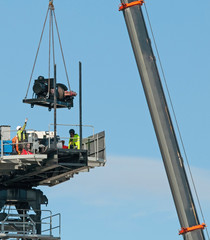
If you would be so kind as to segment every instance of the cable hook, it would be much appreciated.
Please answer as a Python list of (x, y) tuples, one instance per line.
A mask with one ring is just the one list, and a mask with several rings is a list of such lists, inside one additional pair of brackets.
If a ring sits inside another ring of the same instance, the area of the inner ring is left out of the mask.
[(50, 0), (49, 2), (49, 6), (50, 10), (54, 10), (55, 9), (53, 4), (53, 0)]

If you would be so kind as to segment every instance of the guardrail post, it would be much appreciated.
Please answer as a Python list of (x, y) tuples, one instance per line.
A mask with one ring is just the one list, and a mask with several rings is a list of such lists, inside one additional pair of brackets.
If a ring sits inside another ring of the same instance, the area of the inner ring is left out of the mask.
[(0, 131), (1, 135), (0, 134), (1, 138), (0, 137), (1, 141), (1, 157), (3, 157), (3, 151), (4, 153), (3, 145), (2, 132), (3, 131)]
[(80, 149), (82, 149), (82, 64), (83, 63), (79, 62), (79, 107), (80, 123)]
[(26, 233), (25, 222), (26, 221), (25, 218), (25, 210), (23, 210), (23, 233), (25, 234)]
[(52, 237), (52, 215), (50, 215), (50, 234)]
[(59, 237), (61, 237), (61, 214), (59, 212)]

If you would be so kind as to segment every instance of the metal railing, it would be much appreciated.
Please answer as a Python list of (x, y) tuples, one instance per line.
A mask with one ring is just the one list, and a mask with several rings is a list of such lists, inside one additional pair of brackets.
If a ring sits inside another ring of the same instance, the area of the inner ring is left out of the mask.
[[(36, 224), (32, 219), (29, 214), (25, 213), (21, 214), (8, 214), (2, 222), (1, 220), (1, 231), (2, 233), (9, 232), (16, 232), (19, 234), (36, 234)], [(16, 219), (18, 215), (19, 219)], [(27, 218), (27, 222), (26, 220)]]
[[(92, 130), (88, 132), (90, 136), (91, 134), (93, 135), (82, 139), (82, 149), (88, 151), (88, 155), (92, 157), (93, 160), (94, 158), (96, 162), (99, 158), (99, 151), (101, 151), (99, 144), (99, 135), (97, 134), (95, 134), (95, 130), (93, 125), (82, 125), (83, 128), (86, 128), (86, 132), (88, 128)], [(75, 127), (77, 128), (81, 126), (78, 124), (58, 124), (55, 126), (65, 128), (63, 127), (68, 127), (68, 129), (71, 127)], [(69, 139), (69, 135), (68, 137), (60, 135), (60, 139)], [(53, 124), (49, 124), (49, 133), (52, 125), (53, 126), (55, 125)], [(70, 132), (66, 130), (65, 133)], [(104, 146), (104, 151), (105, 149), (105, 144)]]
[[(76, 124), (56, 124), (56, 126), (65, 127), (80, 127), (80, 125)], [(82, 125), (82, 127), (89, 128), (93, 129), (92, 130), (93, 138), (95, 133), (94, 126), (92, 125)], [(66, 139), (64, 140), (69, 139), (69, 135), (68, 137), (66, 136), (60, 136), (60, 139)], [(54, 124), (49, 124), (48, 130), (50, 133), (51, 126), (54, 126)], [(49, 143), (50, 144), (50, 140)], [(48, 146), (50, 147), (50, 145)], [(54, 139), (54, 136), (53, 137)]]
[[(58, 230), (59, 236), (60, 238), (61, 234), (61, 217), (60, 213), (52, 215), (51, 215), (47, 217), (42, 218), (41, 220), (43, 225), (51, 226), (47, 228), (42, 230), (42, 234), (43, 233), (49, 232), (49, 236), (50, 234), (52, 237), (53, 233), (53, 232), (55, 229)], [(59, 224), (54, 226), (53, 224), (53, 220), (54, 218), (58, 218), (58, 220)], [(45, 221), (49, 221), (50, 222), (45, 222)]]
[[(13, 208), (7, 208), (7, 209), (0, 213), (0, 232), (5, 234), (9, 234), (13, 233), (21, 235), (38, 234), (44, 236), (55, 236), (60, 238), (61, 234), (61, 217), (60, 213), (56, 214), (53, 215), (51, 211), (49, 210), (35, 210), (34, 212), (31, 210), (19, 209), (17, 210)], [(36, 214), (29, 214), (33, 212), (38, 213), (41, 215), (45, 215), (38, 222), (36, 219)], [(37, 232), (37, 227), (40, 226), (40, 233)]]
[[(37, 154), (35, 153), (39, 152), (39, 147), (42, 146), (39, 142), (40, 140), (38, 137), (37, 133), (41, 133), (46, 135), (46, 139), (50, 139), (50, 135), (53, 135), (53, 132), (43, 131), (39, 131), (32, 129), (26, 129), (25, 131), (27, 136), (25, 141), (18, 142), (18, 141), (14, 143), (12, 141), (13, 138), (5, 140), (2, 136), (1, 130), (0, 133), (0, 143), (1, 141), (0, 148), (0, 154), (1, 158), (6, 155), (10, 155), (21, 154), (19, 151), (14, 152), (15, 149), (18, 149), (19, 146), (23, 146), (24, 149), (30, 152), (29, 154)], [(9, 136), (11, 132), (11, 135), (16, 136), (17, 132), (16, 130), (9, 130)], [(25, 146), (28, 144), (30, 144), (30, 148), (29, 149)]]
[[(96, 161), (98, 158), (99, 147), (98, 140), (98, 136), (99, 135), (95, 134), (95, 130), (93, 125), (82, 125), (82, 127), (87, 128), (93, 129), (92, 130), (92, 136), (87, 137), (82, 139), (82, 149), (89, 151), (89, 145), (92, 144), (94, 145), (94, 151), (95, 153), (93, 159), (94, 157)], [(76, 124), (56, 124), (56, 126), (65, 127), (80, 127), (80, 125)], [(60, 136), (60, 139), (68, 139), (69, 141), (69, 135), (68, 137), (64, 136)], [(49, 128), (48, 129), (50, 133), (51, 126), (54, 126), (54, 124), (49, 124)], [(49, 143), (50, 144), (50, 140)], [(49, 146), (50, 149), (50, 145)]]
[[(28, 139), (27, 141), (18, 143), (19, 142), (12, 143), (12, 140), (10, 139), (5, 140), (1, 140), (0, 149), (1, 154), (1, 158), (3, 158), (3, 156), (10, 155), (15, 155), (15, 154), (14, 150), (20, 145), (25, 147), (26, 144), (30, 144), (30, 150), (27, 150), (27, 148), (24, 149), (30, 153), (21, 153), (24, 154), (30, 154), (43, 153), (47, 149), (51, 147), (51, 142), (55, 141), (54, 140), (54, 133), (55, 132), (51, 131), (51, 127), (55, 125), (53, 124), (49, 124), (48, 131), (38, 131), (31, 129), (25, 129), (27, 137), (28, 135)], [(95, 134), (95, 131), (94, 126), (90, 125), (84, 125), (81, 127), (85, 128), (85, 132), (89, 132), (90, 137), (84, 138), (82, 140), (82, 149), (87, 150), (89, 154), (90, 152), (91, 157), (95, 159), (96, 161), (99, 157), (99, 151), (101, 151), (99, 144), (99, 139), (98, 134)], [(60, 127), (60, 131), (57, 132), (61, 134), (61, 135), (57, 137), (56, 142), (57, 140), (57, 145), (58, 149), (63, 147), (63, 143), (62, 142), (66, 140), (69, 140), (69, 135), (66, 135), (69, 133), (69, 129), (70, 127), (75, 128), (77, 128), (81, 125), (75, 124), (57, 124), (57, 127)], [(10, 134), (15, 136), (18, 132), (15, 130), (9, 130), (9, 132), (6, 136), (10, 136)], [(4, 139), (0, 130), (0, 132), (0, 139)], [(45, 145), (41, 144), (42, 140), (44, 141), (45, 139)], [(41, 152), (40, 150), (41, 148), (45, 149)], [(21, 154), (20, 152), (16, 152), (16, 154)], [(8, 153), (7, 149), (9, 149)]]

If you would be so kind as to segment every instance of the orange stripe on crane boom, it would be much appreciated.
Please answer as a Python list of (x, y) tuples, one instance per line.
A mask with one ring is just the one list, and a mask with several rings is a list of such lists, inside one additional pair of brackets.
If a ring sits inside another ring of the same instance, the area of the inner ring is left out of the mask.
[(137, 5), (142, 5), (144, 2), (144, 0), (139, 0), (141, 1), (136, 1), (129, 3), (125, 3), (127, 4), (122, 3), (119, 8), (119, 11), (126, 9), (126, 8), (131, 7)]
[(180, 232), (179, 230), (179, 235), (184, 234), (188, 232), (189, 232), (200, 229), (205, 229), (203, 228), (207, 227), (205, 223), (200, 224), (202, 225), (191, 226), (193, 227), (183, 228), (185, 227), (181, 228)]

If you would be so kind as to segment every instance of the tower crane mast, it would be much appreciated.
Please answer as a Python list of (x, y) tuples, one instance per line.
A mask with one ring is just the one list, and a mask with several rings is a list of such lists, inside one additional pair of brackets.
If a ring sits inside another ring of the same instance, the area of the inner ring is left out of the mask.
[(156, 63), (147, 29), (141, 7), (144, 1), (121, 0), (122, 5), (121, 5), (119, 10), (123, 11), (124, 16), (129, 35), (133, 49), (137, 65), (141, 79), (152, 120), (159, 146), (168, 179), (175, 205), (182, 230), (180, 232), (185, 240), (204, 240), (205, 238), (203, 232), (204, 225), (200, 225), (199, 221), (185, 169), (183, 161), (177, 140), (164, 93), (160, 77)]

